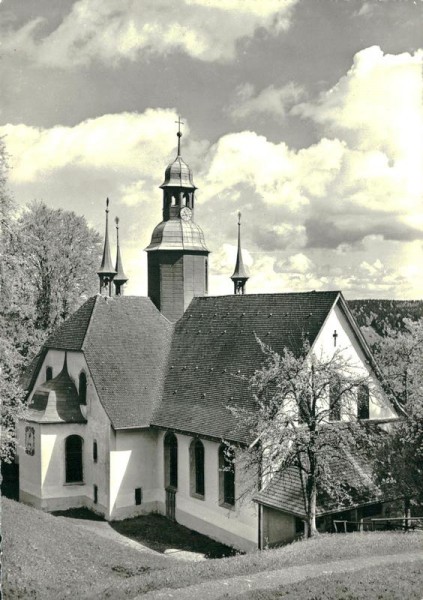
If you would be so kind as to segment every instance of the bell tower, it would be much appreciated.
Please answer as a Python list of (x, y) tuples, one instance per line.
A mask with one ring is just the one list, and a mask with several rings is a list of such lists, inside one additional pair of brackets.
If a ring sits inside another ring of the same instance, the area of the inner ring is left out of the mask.
[(194, 222), (195, 194), (196, 187), (193, 182), (191, 170), (181, 157), (181, 121), (179, 117), (177, 137), (178, 141), (176, 159), (166, 167), (164, 183), (160, 186), (163, 191), (162, 221), (154, 229), (150, 243), (146, 250), (148, 254), (148, 296), (162, 313), (171, 321), (176, 321), (181, 317), (194, 296), (205, 296), (208, 292), (208, 250), (205, 244), (204, 235), (200, 227)]

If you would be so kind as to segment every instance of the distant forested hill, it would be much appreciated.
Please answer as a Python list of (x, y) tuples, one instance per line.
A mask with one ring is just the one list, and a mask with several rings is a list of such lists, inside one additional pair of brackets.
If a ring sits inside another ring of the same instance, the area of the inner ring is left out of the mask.
[(375, 342), (379, 336), (384, 336), (388, 327), (398, 330), (402, 330), (404, 326), (404, 319), (408, 318), (413, 320), (417, 320), (423, 317), (423, 300), (410, 301), (396, 300), (376, 300), (369, 299), (365, 300), (349, 300), (348, 304), (353, 313), (367, 340), (371, 344)]

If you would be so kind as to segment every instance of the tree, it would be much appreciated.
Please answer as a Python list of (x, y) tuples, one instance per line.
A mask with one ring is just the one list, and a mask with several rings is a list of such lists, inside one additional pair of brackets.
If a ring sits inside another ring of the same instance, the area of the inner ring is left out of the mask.
[(96, 271), (101, 261), (101, 239), (98, 233), (89, 227), (84, 218), (72, 212), (48, 208), (43, 202), (33, 202), (18, 221), (18, 234), (11, 249), (13, 254), (19, 256), (21, 263), (22, 286), (31, 287), (35, 312), (35, 327), (49, 332), (74, 312), (81, 302), (98, 291)]
[(423, 318), (416, 321), (409, 319), (403, 319), (403, 329), (399, 331), (388, 328), (385, 336), (374, 345), (373, 350), (376, 359), (383, 373), (392, 396), (403, 405), (408, 414), (418, 411), (423, 407), (423, 363), (422, 359), (423, 345)]
[(16, 426), (18, 419), (25, 415), (24, 393), (19, 384), (20, 369), (23, 363), (23, 356), (15, 346), (14, 341), (17, 337), (11, 333), (17, 324), (9, 328), (10, 322), (7, 317), (10, 310), (10, 297), (8, 293), (8, 288), (5, 284), (7, 279), (14, 281), (16, 263), (8, 252), (10, 242), (14, 235), (14, 203), (8, 192), (6, 185), (7, 173), (7, 154), (2, 140), (0, 138), (0, 299), (1, 303), (0, 320), (0, 388), (1, 412), (0, 461), (11, 462), (16, 448)]
[[(344, 358), (341, 351), (337, 351), (331, 356), (315, 357), (305, 343), (301, 355), (296, 356), (286, 348), (281, 356), (258, 340), (265, 356), (264, 366), (254, 374), (250, 381), (255, 407), (251, 410), (229, 407), (243, 430), (247, 430), (250, 439), (254, 440), (248, 448), (238, 450), (239, 460), (253, 485), (258, 481), (267, 483), (275, 476), (293, 467), (298, 469), (303, 483), (305, 510), (307, 517), (307, 535), (311, 538), (316, 532), (316, 506), (318, 491), (326, 494), (339, 505), (350, 500), (353, 492), (348, 482), (347, 469), (343, 474), (333, 468), (340, 461), (353, 461), (354, 453), (364, 445), (369, 434), (357, 418), (357, 392), (370, 384), (367, 374)], [(371, 394), (376, 395), (377, 391), (373, 389)], [(251, 486), (246, 492), (252, 492)]]
[(423, 319), (416, 321), (404, 319), (404, 331), (398, 332), (388, 329), (387, 336), (380, 341), (375, 349), (377, 358), (388, 383), (390, 393), (402, 403), (406, 414), (394, 425), (380, 441), (375, 462), (375, 474), (377, 482), (382, 488), (395, 489), (404, 500), (404, 512), (408, 516), (411, 507), (416, 504), (423, 505), (423, 362), (422, 358), (423, 338)]
[(79, 307), (87, 297), (96, 293), (98, 289), (96, 270), (101, 261), (101, 240), (99, 234), (88, 226), (84, 218), (65, 210), (48, 208), (44, 203), (34, 202), (20, 214), (7, 188), (7, 152), (0, 138), (0, 396), (2, 403), (2, 415), (1, 460), (10, 461), (13, 455), (16, 442), (15, 427), (17, 420), (25, 415), (24, 395), (19, 383), (22, 371), (36, 355), (49, 333)]

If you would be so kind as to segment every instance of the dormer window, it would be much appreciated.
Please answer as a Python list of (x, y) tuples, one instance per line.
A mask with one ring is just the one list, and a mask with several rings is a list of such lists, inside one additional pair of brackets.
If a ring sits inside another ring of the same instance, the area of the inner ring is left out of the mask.
[(52, 380), (53, 376), (53, 370), (51, 366), (47, 366), (46, 369), (46, 381), (48, 381)]
[(86, 373), (82, 371), (79, 376), (79, 401), (81, 405), (86, 405), (87, 384)]

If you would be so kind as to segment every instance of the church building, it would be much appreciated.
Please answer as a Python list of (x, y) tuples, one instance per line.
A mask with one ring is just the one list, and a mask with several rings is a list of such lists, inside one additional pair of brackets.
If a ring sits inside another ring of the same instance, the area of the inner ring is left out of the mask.
[[(240, 431), (228, 406), (253, 407), (248, 380), (264, 361), (257, 337), (280, 354), (286, 348), (298, 353), (305, 339), (315, 354), (332, 353), (340, 347), (372, 382), (357, 407), (357, 418), (386, 422), (398, 417), (395, 407), (387, 401), (376, 401), (372, 391), (381, 389), (372, 355), (340, 291), (292, 293), (246, 294), (248, 275), (242, 260), (240, 215), (238, 222), (238, 253), (233, 277), (234, 295), (208, 296), (208, 250), (201, 227), (196, 223), (195, 190), (192, 172), (181, 156), (181, 134), (179, 130), (177, 157), (164, 171), (162, 220), (154, 229), (148, 248), (148, 297), (124, 296), (126, 280), (117, 237), (116, 261), (112, 263), (109, 239), (109, 209), (107, 201), (104, 252), (99, 272), (100, 293), (86, 301), (46, 342), (37, 360), (27, 374), (29, 413), (19, 430), (20, 500), (47, 511), (86, 506), (111, 521), (154, 512), (243, 551), (291, 541), (303, 533), (305, 516), (299, 481), (292, 473), (269, 482), (250, 501), (239, 502), (246, 479), (236, 462), (230, 464), (224, 441), (242, 445), (252, 442)], [(361, 516), (383, 510), (381, 498), (352, 505)], [(317, 513), (323, 518), (336, 511), (320, 505)], [(350, 477), (366, 477), (359, 465)]]

